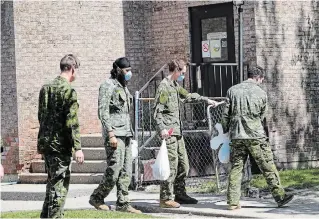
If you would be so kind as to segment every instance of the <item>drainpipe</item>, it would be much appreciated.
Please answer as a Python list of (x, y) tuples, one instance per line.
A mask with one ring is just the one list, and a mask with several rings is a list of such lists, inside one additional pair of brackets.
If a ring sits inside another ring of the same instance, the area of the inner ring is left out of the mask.
[(240, 82), (244, 81), (243, 80), (243, 75), (244, 77), (243, 69), (244, 71), (243, 65), (244, 59), (243, 42), (243, 10), (242, 6), (244, 5), (244, 1), (240, 1), (236, 0), (238, 1), (233, 1), (233, 3), (238, 9), (238, 47), (238, 58), (239, 64)]

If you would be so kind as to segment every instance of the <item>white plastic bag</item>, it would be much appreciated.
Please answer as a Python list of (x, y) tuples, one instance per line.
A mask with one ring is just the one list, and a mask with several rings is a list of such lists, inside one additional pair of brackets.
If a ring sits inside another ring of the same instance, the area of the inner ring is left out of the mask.
[(138, 153), (138, 144), (136, 140), (131, 140), (131, 145), (132, 157), (133, 161), (136, 157), (137, 159)]
[(159, 180), (166, 180), (169, 178), (170, 174), (170, 169), (169, 164), (168, 153), (165, 140), (163, 140), (158, 154), (154, 164), (151, 166), (153, 171), (153, 175), (154, 179)]

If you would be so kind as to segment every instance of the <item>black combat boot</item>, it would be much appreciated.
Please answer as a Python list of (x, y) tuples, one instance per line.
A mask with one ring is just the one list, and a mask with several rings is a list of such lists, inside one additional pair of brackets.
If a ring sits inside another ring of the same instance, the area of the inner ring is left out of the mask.
[(277, 202), (279, 208), (280, 207), (281, 207), (285, 205), (291, 201), (293, 199), (294, 195), (288, 195), (286, 194), (283, 199)]
[(175, 197), (174, 201), (179, 203), (182, 204), (197, 204), (198, 202), (199, 201), (189, 196), (185, 193), (186, 194), (175, 195)]

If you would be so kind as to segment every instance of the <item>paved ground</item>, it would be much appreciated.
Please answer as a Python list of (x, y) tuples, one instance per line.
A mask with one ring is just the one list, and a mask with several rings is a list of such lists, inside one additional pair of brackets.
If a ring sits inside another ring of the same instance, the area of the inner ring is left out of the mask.
[[(130, 198), (133, 205), (148, 213), (155, 213), (172, 218), (189, 218), (193, 215), (212, 218), (213, 217), (242, 218), (318, 218), (319, 212), (319, 191), (314, 191), (304, 190), (298, 192), (295, 198), (287, 207), (281, 208), (277, 208), (275, 202), (271, 199), (244, 199), (241, 203), (243, 208), (241, 210), (233, 211), (226, 210), (227, 205), (224, 196), (192, 194), (200, 200), (197, 205), (186, 205), (178, 209), (160, 209), (158, 206), (158, 194), (154, 193), (138, 192), (130, 192)], [(1, 212), (29, 210), (40, 210), (44, 199), (45, 185), (41, 184), (37, 185), (25, 184), (1, 184)], [(97, 185), (82, 185), (74, 184), (70, 186), (70, 191), (66, 203), (65, 209), (94, 209), (88, 203), (89, 196)], [(116, 195), (114, 190), (105, 200), (110, 205), (115, 205)], [(184, 214), (182, 215), (175, 215), (177, 214)]]

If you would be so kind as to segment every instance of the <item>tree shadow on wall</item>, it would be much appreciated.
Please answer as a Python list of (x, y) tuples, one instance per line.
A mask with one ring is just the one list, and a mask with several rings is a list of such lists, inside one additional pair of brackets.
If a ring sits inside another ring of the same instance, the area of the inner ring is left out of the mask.
[[(265, 27), (261, 30), (264, 41), (262, 60), (267, 73), (266, 78), (269, 103), (269, 110), (272, 116), (269, 125), (270, 128), (271, 144), (276, 151), (275, 156), (286, 156), (288, 162), (297, 161), (307, 161), (317, 158), (318, 154), (318, 147), (314, 141), (318, 131), (312, 128), (316, 126), (317, 120), (315, 110), (317, 107), (316, 85), (319, 85), (317, 73), (318, 69), (315, 63), (318, 59), (318, 53), (313, 47), (319, 48), (315, 40), (318, 35), (318, 30), (313, 21), (318, 20), (318, 2), (312, 0), (312, 12), (314, 17), (307, 16), (302, 6), (299, 15), (298, 23), (292, 24), (282, 24), (278, 18), (277, 1), (269, 1), (260, 3), (264, 14), (271, 14), (266, 23), (268, 28)], [(284, 48), (285, 42), (291, 40), (285, 36), (290, 25), (298, 25), (298, 29), (295, 34), (299, 40), (297, 46), (299, 50), (298, 54), (294, 54), (288, 59), (283, 56), (283, 52), (289, 52), (289, 48)], [(288, 68), (282, 66), (301, 66), (303, 71), (293, 75)], [(296, 81), (300, 81), (299, 88), (303, 90), (305, 96), (290, 93), (296, 89)], [(309, 167), (308, 163), (301, 162), (295, 167)], [(307, 116), (302, 114), (302, 109), (307, 112)], [(287, 168), (284, 166), (279, 164), (279, 168)], [(310, 4), (307, 2), (300, 2), (300, 4)], [(265, 25), (264, 22), (256, 25)], [(306, 107), (303, 102), (306, 98)], [(281, 154), (283, 150), (286, 154)], [(280, 142), (278, 145), (275, 141)], [(289, 74), (289, 76), (283, 74)]]
[(17, 165), (19, 162), (19, 155), (18, 151), (19, 149), (18, 145), (11, 146), (11, 142), (17, 144), (18, 134), (18, 119), (17, 96), (16, 56), (15, 51), (15, 43), (14, 20), (13, 1), (1, 1), (1, 126), (1, 137), (4, 141), (4, 151), (6, 155), (10, 160), (11, 165)]
[(318, 24), (319, 18), (319, 2), (314, 0), (310, 2), (305, 2), (311, 5), (311, 9), (310, 13), (305, 11), (303, 6), (298, 16), (300, 17), (298, 28), (296, 35), (299, 40), (298, 46), (299, 54), (293, 56), (292, 65), (301, 65), (303, 74), (300, 74), (300, 85), (304, 90), (306, 97), (307, 107), (306, 105), (307, 114), (310, 115), (310, 121), (304, 134), (304, 141), (303, 150), (300, 150), (299, 155), (299, 159), (298, 168), (308, 168), (314, 166), (305, 161), (318, 161), (319, 157), (318, 132), (318, 122), (317, 111), (319, 108), (319, 52), (319, 28)]

